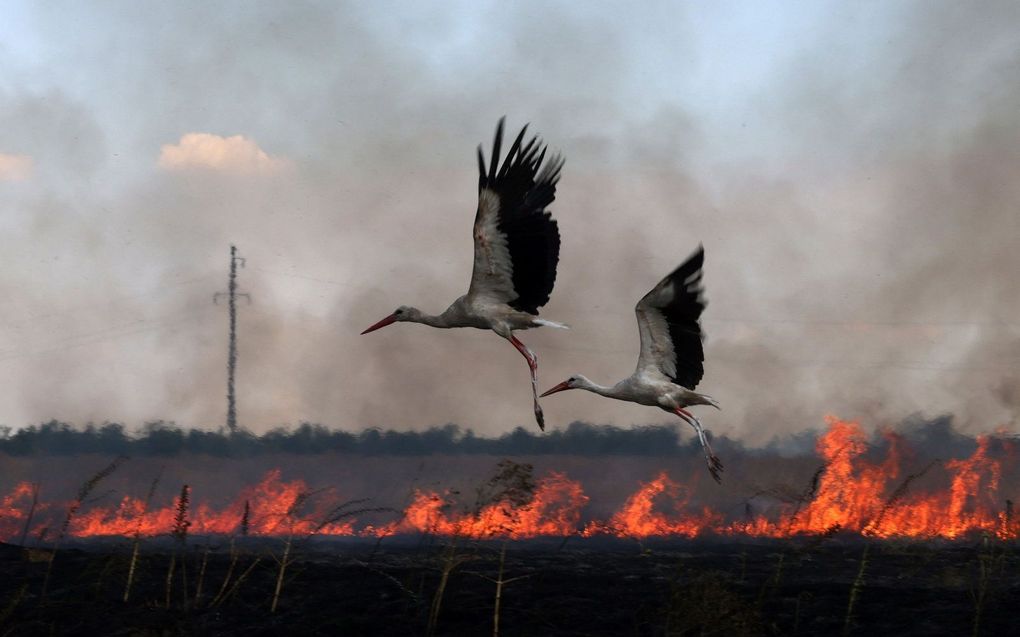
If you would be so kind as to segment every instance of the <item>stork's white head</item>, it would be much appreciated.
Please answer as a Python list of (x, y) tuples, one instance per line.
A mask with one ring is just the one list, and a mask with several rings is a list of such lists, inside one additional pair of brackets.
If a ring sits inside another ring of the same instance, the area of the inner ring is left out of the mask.
[(566, 380), (553, 387), (541, 395), (540, 397), (544, 397), (556, 393), (570, 389), (587, 389), (593, 385), (591, 381), (582, 375), (576, 373)]
[(415, 308), (408, 306), (399, 306), (393, 313), (374, 324), (361, 333), (363, 335), (382, 328), (395, 322), (419, 322), (422, 315), (421, 311)]

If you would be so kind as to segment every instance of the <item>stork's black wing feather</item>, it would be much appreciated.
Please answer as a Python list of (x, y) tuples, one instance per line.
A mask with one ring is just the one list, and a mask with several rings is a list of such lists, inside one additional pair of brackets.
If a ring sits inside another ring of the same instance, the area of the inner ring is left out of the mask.
[[(564, 160), (557, 154), (544, 163), (547, 147), (536, 137), (523, 144), (527, 126), (523, 127), (500, 165), (500, 157), (504, 120), (500, 119), (496, 132), (491, 160), (487, 170), (480, 146), (478, 152), (480, 202), (475, 224), (476, 268), (471, 286), (480, 285), (484, 277), (476, 270), (488, 262), (488, 275), (493, 276), (499, 268), (493, 264), (495, 244), (504, 245), (509, 255), (513, 296), (504, 301), (515, 309), (537, 315), (539, 307), (547, 303), (555, 282), (560, 240), (557, 223), (546, 209), (555, 199), (555, 190)], [(486, 206), (482, 191), (489, 191), (499, 199), (495, 210)], [(493, 225), (503, 237), (488, 237), (479, 234)], [(483, 215), (496, 213), (495, 224), (486, 224)], [(486, 263), (479, 260), (479, 249), (485, 250)]]
[[(700, 324), (700, 317), (706, 305), (702, 295), (701, 281), (704, 251), (700, 245), (697, 251), (653, 288), (639, 303), (637, 309), (642, 337), (642, 355), (638, 366), (653, 364), (676, 383), (693, 391), (702, 378), (704, 371), (703, 335)], [(664, 334), (668, 333), (669, 343), (664, 342)]]

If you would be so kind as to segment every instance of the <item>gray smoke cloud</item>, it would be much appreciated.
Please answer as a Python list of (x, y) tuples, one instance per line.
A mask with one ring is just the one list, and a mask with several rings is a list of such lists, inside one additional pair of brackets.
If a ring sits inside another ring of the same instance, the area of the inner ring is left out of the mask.
[[(241, 7), (46, 4), (18, 10), (29, 43), (0, 48), (0, 65), (14, 69), (0, 85), (0, 154), (32, 157), (31, 177), (0, 180), (3, 317), (0, 321), (0, 420), (16, 426), (51, 418), (78, 421), (173, 419), (183, 424), (218, 427), (225, 413), (226, 314), (211, 296), (224, 289), (230, 243), (249, 259), (239, 281), (253, 303), (240, 305), (239, 419), (254, 430), (307, 420), (355, 430), (369, 426), (418, 428), (452, 422), (489, 434), (531, 424), (527, 369), (519, 354), (492, 333), (398, 325), (362, 338), (357, 333), (403, 303), (436, 313), (467, 289), (476, 180), (473, 147), (489, 143), (497, 117), (506, 114), (511, 128), (528, 123), (568, 159), (554, 206), (563, 240), (557, 287), (542, 316), (571, 324), (573, 331), (536, 330), (522, 337), (539, 354), (542, 385), (549, 386), (576, 371), (609, 383), (632, 372), (638, 349), (632, 304), (702, 241), (707, 249), (707, 374), (700, 389), (720, 400), (725, 411), (703, 414), (710, 429), (754, 444), (820, 424), (826, 412), (888, 426), (910, 413), (956, 413), (965, 432), (1015, 426), (1020, 297), (1017, 200), (1020, 17), (1013, 2), (964, 9), (949, 2), (835, 7), (793, 45), (760, 45), (775, 60), (762, 76), (723, 64), (736, 41), (704, 43), (698, 10), (661, 5), (626, 13), (611, 6), (543, 3), (439, 8), (401, 3), (245, 4)], [(571, 391), (544, 402), (553, 427), (577, 420), (621, 424), (662, 422), (664, 414)], [(706, 94), (728, 73), (745, 73), (748, 86), (715, 107)], [(774, 19), (797, 21), (786, 7)]]

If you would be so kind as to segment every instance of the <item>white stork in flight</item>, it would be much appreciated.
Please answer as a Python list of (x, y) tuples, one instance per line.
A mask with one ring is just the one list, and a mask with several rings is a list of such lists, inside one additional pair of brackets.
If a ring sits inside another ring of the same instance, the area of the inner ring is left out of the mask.
[(696, 430), (705, 453), (709, 470), (716, 481), (721, 483), (722, 462), (714, 455), (700, 421), (685, 408), (692, 405), (709, 405), (719, 408), (717, 402), (709, 396), (693, 391), (703, 376), (703, 337), (699, 320), (706, 303), (701, 297), (701, 280), (704, 251), (699, 245), (698, 250), (661, 281), (638, 302), (635, 308), (640, 336), (640, 351), (636, 371), (630, 376), (612, 386), (601, 386), (580, 375), (574, 375), (541, 395), (545, 396), (569, 389), (582, 389), (611, 398), (657, 407), (679, 416)]
[(486, 169), (481, 144), (478, 149), (479, 179), (479, 196), (473, 231), (474, 259), (471, 281), (467, 294), (458, 298), (440, 315), (430, 315), (412, 307), (402, 306), (361, 333), (366, 334), (396, 322), (415, 322), (439, 328), (467, 327), (491, 330), (511, 343), (526, 359), (530, 368), (535, 416), (540, 429), (545, 429), (543, 412), (537, 399), (537, 356), (519, 340), (514, 332), (544, 325), (566, 328), (561, 324), (538, 318), (538, 309), (547, 303), (555, 281), (560, 243), (557, 223), (546, 209), (555, 199), (555, 191), (564, 159), (556, 154), (543, 166), (546, 148), (536, 136), (522, 146), (527, 125), (521, 130), (503, 161), (499, 164), (504, 122), (502, 117), (497, 126), (490, 166)]

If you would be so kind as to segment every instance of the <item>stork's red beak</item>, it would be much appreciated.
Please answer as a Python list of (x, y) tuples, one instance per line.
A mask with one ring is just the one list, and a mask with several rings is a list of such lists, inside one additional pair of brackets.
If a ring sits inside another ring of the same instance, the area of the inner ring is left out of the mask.
[(544, 393), (539, 396), (544, 397), (555, 393), (573, 388), (569, 386), (569, 381), (565, 381), (560, 383)]
[(369, 333), (389, 325), (395, 322), (397, 318), (396, 314), (391, 314), (368, 328), (361, 332), (362, 335)]

